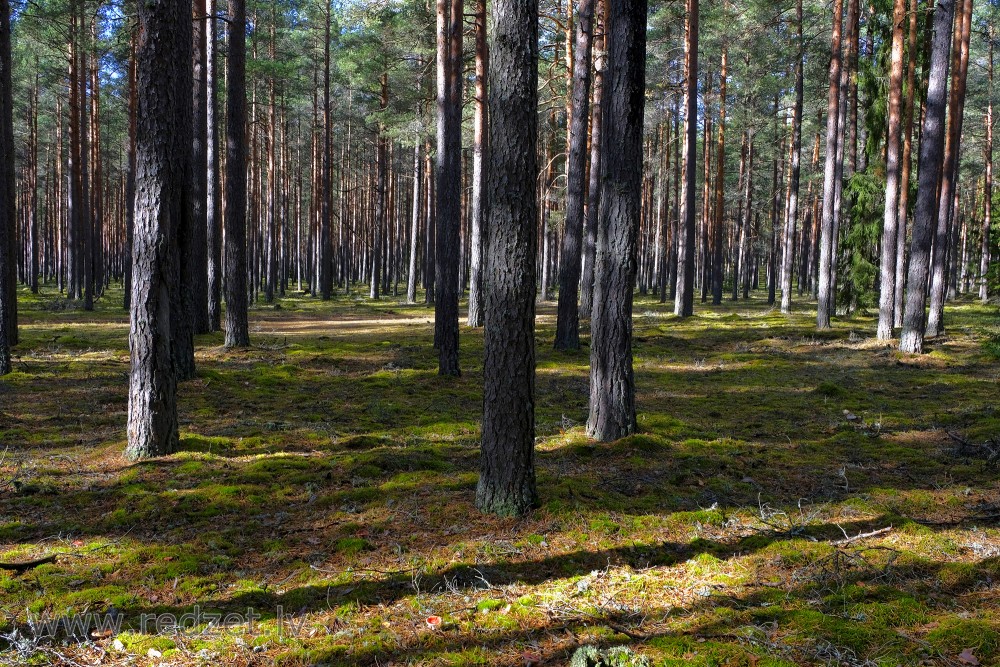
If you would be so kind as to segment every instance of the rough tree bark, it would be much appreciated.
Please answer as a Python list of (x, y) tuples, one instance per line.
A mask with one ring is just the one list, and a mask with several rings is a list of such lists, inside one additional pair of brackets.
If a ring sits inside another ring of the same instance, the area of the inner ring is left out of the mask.
[(602, 203), (598, 233), (592, 324), (590, 407), (587, 429), (588, 437), (607, 443), (630, 434), (636, 429), (635, 390), (631, 352), (633, 291), (637, 261), (637, 239), (641, 208), (643, 157), (642, 147), (645, 94), (645, 76), (647, 0), (617, 0), (608, 7), (606, 38), (608, 42), (607, 97), (603, 132), (607, 145), (618, 147), (604, 156), (601, 184)]
[(462, 84), (463, 0), (437, 0), (438, 28), (438, 131), (436, 219), (436, 258), (435, 341), (439, 354), (439, 375), (460, 376), (458, 313), (459, 289), (459, 256), (461, 220), (461, 140)]
[(534, 337), (537, 236), (537, 199), (536, 195), (538, 76), (538, 0), (492, 0), (494, 19), (490, 37), (489, 90), (489, 166), (486, 187), (486, 217), (488, 229), (485, 275), (484, 403), (480, 471), (476, 497), (477, 507), (482, 511), (505, 516), (522, 516), (538, 504), (535, 482), (534, 451), (535, 424), (534, 409), (535, 359)]
[(601, 129), (602, 122), (605, 60), (605, 18), (607, 14), (607, 0), (597, 0), (593, 39), (594, 43), (593, 56), (594, 64), (590, 140), (590, 163), (583, 243), (583, 260), (579, 318), (589, 319), (592, 313), (593, 297), (594, 266), (596, 259), (596, 245), (598, 218), (600, 206), (600, 175), (602, 164), (603, 147)]
[(907, 68), (906, 97), (904, 111), (904, 122), (902, 156), (902, 168), (900, 183), (899, 209), (897, 223), (896, 255), (894, 287), (893, 324), (894, 328), (902, 327), (903, 307), (903, 300), (906, 272), (906, 230), (909, 217), (909, 201), (912, 165), (913, 126), (914, 120), (915, 83), (918, 4), (918, 0), (910, 0), (907, 52), (908, 63)]
[(208, 22), (206, 56), (206, 87), (207, 91), (206, 114), (207, 135), (206, 156), (207, 181), (206, 186), (206, 245), (208, 253), (207, 262), (207, 307), (210, 330), (215, 331), (221, 330), (222, 276), (222, 221), (221, 194), (219, 178), (217, 112), (217, 58), (216, 35), (217, 27), (216, 8), (216, 0), (208, 0), (207, 10), (209, 15)]
[(894, 0), (890, 66), (887, 147), (886, 152), (886, 185), (881, 248), (880, 277), (880, 304), (877, 334), (878, 340), (890, 340), (893, 335), (897, 241), (897, 223), (899, 215), (899, 197), (901, 173), (900, 154), (903, 60), (904, 21), (906, 17), (905, 0)]
[(207, 207), (208, 167), (207, 146), (209, 132), (208, 128), (207, 25), (207, 0), (196, 0), (194, 4), (193, 29), (193, 48), (194, 58), (193, 87), (192, 178), (191, 195), (193, 203), (192, 213), (190, 269), (189, 273), (192, 304), (192, 324), (194, 333), (203, 334), (211, 331), (208, 309), (208, 295), (207, 272), (208, 261), (207, 238)]
[(246, 168), (247, 151), (246, 132), (246, 85), (245, 78), (246, 42), (245, 27), (246, 23), (245, 0), (230, 0), (227, 87), (226, 164), (225, 195), (225, 301), (226, 305), (225, 334), (225, 347), (249, 347), (246, 240), (247, 173)]
[(928, 270), (932, 238), (937, 226), (937, 185), (941, 172), (945, 124), (946, 98), (952, 23), (956, 0), (937, 0), (933, 21), (933, 33), (926, 106), (922, 129), (918, 167), (918, 186), (911, 245), (900, 350), (909, 353), (923, 353)]
[(126, 456), (132, 460), (169, 454), (177, 449), (178, 435), (176, 396), (177, 381), (171, 341), (171, 320), (180, 314), (173, 311), (172, 286), (177, 283), (177, 228), (188, 213), (184, 196), (190, 176), (190, 136), (180, 126), (189, 121), (191, 32), (191, 0), (148, 0), (138, 5), (140, 29), (137, 56), (138, 100), (136, 151), (136, 191), (130, 343), (131, 359)]
[(572, 74), (572, 106), (567, 174), (567, 196), (565, 225), (560, 256), (559, 291), (555, 348), (562, 350), (575, 350), (580, 348), (579, 327), (579, 306), (578, 301), (581, 272), (581, 245), (583, 229), (587, 175), (587, 133), (589, 117), (590, 83), (593, 20), (595, 0), (579, 0)]

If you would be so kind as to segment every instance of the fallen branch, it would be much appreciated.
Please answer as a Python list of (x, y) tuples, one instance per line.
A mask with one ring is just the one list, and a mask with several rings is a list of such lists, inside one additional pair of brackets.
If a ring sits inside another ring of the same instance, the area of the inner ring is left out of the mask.
[(842, 546), (867, 538), (883, 535), (889, 533), (893, 529), (892, 525), (887, 527), (856, 535), (847, 537), (844, 539), (830, 542), (832, 546)]
[(44, 564), (56, 562), (57, 556), (65, 554), (51, 554), (47, 556), (36, 560), (17, 563), (6, 563), (0, 562), (0, 570), (12, 571), (18, 574), (21, 574), (29, 570)]

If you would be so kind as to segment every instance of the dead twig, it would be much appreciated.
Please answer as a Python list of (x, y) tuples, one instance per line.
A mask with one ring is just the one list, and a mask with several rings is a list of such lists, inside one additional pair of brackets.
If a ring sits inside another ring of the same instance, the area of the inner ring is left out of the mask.
[(893, 526), (888, 526), (883, 528), (864, 533), (860, 533), (854, 536), (846, 536), (846, 532), (841, 528), (842, 532), (845, 532), (845, 538), (843, 539), (830, 542), (831, 545), (836, 546), (843, 546), (860, 540), (883, 535), (893, 531)]

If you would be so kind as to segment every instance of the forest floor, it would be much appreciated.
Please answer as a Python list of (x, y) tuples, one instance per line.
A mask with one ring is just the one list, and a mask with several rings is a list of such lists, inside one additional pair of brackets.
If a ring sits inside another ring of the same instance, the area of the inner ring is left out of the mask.
[[(437, 377), (431, 308), (343, 297), (327, 303), (290, 297), (252, 311), (252, 349), (226, 352), (219, 334), (197, 338), (198, 377), (180, 386), (181, 452), (138, 464), (124, 460), (128, 360), (127, 319), (114, 290), (89, 314), (68, 305), (49, 289), (40, 298), (21, 292), (22, 339), (12, 374), (0, 380), (0, 562), (21, 562), (59, 553), (55, 561), (0, 577), (0, 664), (440, 665), (564, 665), (580, 644), (628, 645), (655, 665), (1000, 665), (1000, 460), (1000, 332), (997, 308), (960, 302), (948, 309), (949, 334), (918, 359), (874, 341), (871, 317), (838, 318), (832, 331), (817, 332), (808, 303), (786, 317), (759, 300), (696, 308), (698, 315), (682, 322), (652, 298), (637, 297), (634, 347), (640, 433), (613, 444), (594, 444), (585, 438), (589, 354), (552, 351), (553, 307), (538, 309), (537, 468), (542, 507), (524, 521), (482, 517), (473, 506), (481, 409), (482, 333), (462, 327), (462, 378)], [(121, 624), (117, 635), (95, 625), (95, 617)]]

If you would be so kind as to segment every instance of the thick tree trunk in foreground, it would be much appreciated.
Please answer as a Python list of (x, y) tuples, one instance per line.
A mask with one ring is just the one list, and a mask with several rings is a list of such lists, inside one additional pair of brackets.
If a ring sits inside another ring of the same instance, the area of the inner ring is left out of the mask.
[(488, 229), (485, 278), (484, 401), (481, 462), (476, 501), (479, 510), (504, 516), (521, 516), (538, 504), (535, 482), (534, 451), (535, 424), (534, 409), (535, 359), (534, 335), (537, 237), (537, 205), (536, 188), (537, 160), (538, 0), (492, 0), (494, 19), (490, 42), (489, 89), (490, 143), (486, 215)]
[(890, 340), (893, 335), (897, 240), (897, 224), (899, 213), (899, 196), (901, 172), (900, 155), (904, 24), (906, 9), (905, 0), (894, 0), (890, 66), (887, 147), (886, 154), (886, 184), (881, 251), (880, 274), (880, 306), (877, 333), (878, 340)]
[(228, 50), (227, 97), (225, 208), (225, 301), (226, 305), (225, 334), (225, 347), (249, 347), (246, 239), (247, 220), (246, 161), (246, 95), (245, 72), (246, 53), (245, 32), (246, 17), (244, 0), (230, 0), (230, 18)]
[(485, 162), (487, 146), (487, 88), (486, 83), (488, 63), (488, 54), (486, 0), (476, 0), (475, 19), (475, 91), (474, 108), (472, 195), (470, 217), (470, 257), (468, 311), (467, 323), (471, 327), (479, 327), (484, 325), (482, 284), (482, 274), (484, 239), (484, 200)]
[(171, 345), (172, 319), (181, 315), (173, 310), (172, 287), (178, 282), (177, 228), (187, 214), (185, 194), (190, 173), (190, 136), (180, 126), (189, 121), (191, 0), (149, 0), (139, 4), (140, 37), (137, 52), (138, 101), (136, 157), (136, 187), (131, 324), (130, 339), (131, 365), (126, 456), (132, 460), (169, 454), (177, 449), (178, 437), (175, 367)]
[(829, 90), (827, 108), (827, 122), (826, 153), (824, 175), (822, 214), (820, 229), (820, 250), (818, 292), (817, 327), (822, 330), (830, 327), (831, 299), (835, 297), (830, 281), (832, 264), (837, 260), (833, 255), (835, 241), (834, 236), (835, 199), (837, 190), (836, 179), (836, 168), (840, 129), (839, 120), (841, 73), (841, 40), (843, 0), (834, 0), (831, 45), (831, 58), (829, 70)]
[(5, 156), (0, 162), (0, 376), (11, 372), (10, 346), (15, 343), (16, 337), (14, 333), (17, 325), (16, 310), (14, 233), (16, 225), (14, 176), (14, 161), (8, 157), (13, 155), (12, 90), (12, 65), (10, 7), (9, 0), (0, 0), (0, 155)]
[(693, 315), (696, 214), (695, 207), (696, 196), (697, 110), (698, 62), (698, 34), (699, 0), (687, 0), (686, 78), (685, 101), (684, 175), (682, 200), (683, 218), (679, 226), (678, 263), (675, 299), (675, 314), (684, 317)]
[(641, 211), (643, 122), (645, 99), (645, 69), (647, 10), (647, 0), (616, 0), (609, 8), (607, 20), (608, 57), (607, 84), (609, 93), (604, 122), (604, 135), (607, 145), (618, 147), (604, 156), (602, 179), (602, 203), (598, 236), (592, 323), (590, 412), (587, 425), (588, 436), (599, 441), (612, 441), (634, 433), (636, 426), (635, 389), (631, 354), (633, 289), (636, 275), (638, 229)]
[(923, 349), (929, 260), (932, 239), (937, 225), (937, 186), (941, 171), (945, 124), (946, 98), (952, 22), (956, 0), (938, 0), (934, 14), (932, 46), (928, 87), (918, 163), (918, 189), (912, 237), (900, 350), (909, 353), (922, 353)]
[(435, 343), (439, 352), (439, 375), (460, 376), (458, 312), (459, 290), (458, 282), (461, 217), (461, 151), (463, 0), (438, 0), (438, 139), (436, 216)]
[(587, 176), (587, 133), (589, 117), (590, 77), (593, 19), (595, 0), (579, 0), (572, 79), (572, 105), (569, 153), (567, 167), (567, 197), (565, 226), (560, 257), (559, 292), (555, 349), (575, 350), (580, 348), (578, 295), (581, 272), (581, 249)]

